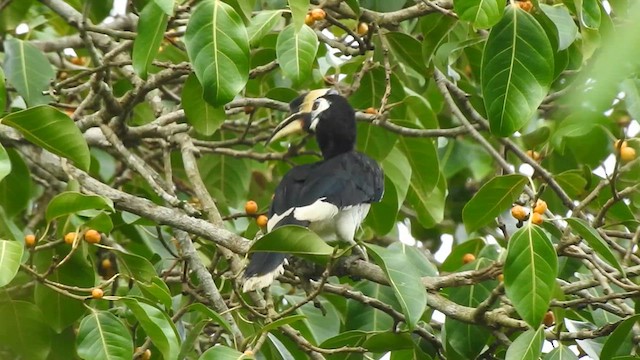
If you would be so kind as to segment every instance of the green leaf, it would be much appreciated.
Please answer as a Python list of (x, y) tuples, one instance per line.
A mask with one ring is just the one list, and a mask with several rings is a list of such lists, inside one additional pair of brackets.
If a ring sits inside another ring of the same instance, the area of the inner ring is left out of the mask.
[(541, 354), (544, 337), (544, 328), (541, 327), (537, 330), (531, 329), (519, 335), (508, 348), (505, 356), (505, 360), (538, 360)]
[[(345, 318), (350, 320), (345, 323), (345, 330), (385, 331), (392, 327), (394, 323), (393, 319), (388, 314), (355, 300), (349, 299), (347, 303)], [(371, 297), (391, 306), (395, 309), (402, 310), (396, 299), (393, 290), (389, 287), (368, 281), (361, 281), (355, 285), (353, 290), (361, 292), (366, 296)]]
[(527, 177), (517, 174), (498, 176), (492, 179), (481, 187), (478, 191), (464, 207), (462, 212), (462, 216), (467, 232), (471, 233), (490, 223), (505, 210), (508, 209), (521, 194), (528, 181)]
[(289, 25), (278, 34), (276, 46), (276, 55), (280, 68), (286, 77), (290, 78), (294, 84), (301, 84), (311, 74), (313, 65), (319, 45), (318, 39), (315, 33), (310, 27), (304, 25), (298, 32), (293, 25)]
[(578, 10), (580, 22), (586, 27), (592, 29), (597, 29), (600, 25), (602, 16), (598, 2), (598, 0), (576, 0), (576, 6)]
[(498, 23), (502, 15), (504, 4), (496, 0), (454, 0), (454, 8), (461, 20), (467, 21), (472, 23), (475, 28), (488, 28)]
[(202, 177), (211, 195), (215, 197), (218, 201), (226, 204), (226, 206), (238, 208), (242, 206), (246, 202), (251, 179), (251, 171), (250, 162), (245, 159), (237, 159), (226, 156), (214, 155), (203, 155), (198, 160), (198, 166)]
[(6, 92), (5, 75), (3, 70), (1, 66), (0, 69), (0, 113), (1, 115), (4, 111), (6, 104)]
[(119, 269), (123, 275), (124, 275), (142, 282), (149, 282), (157, 276), (156, 271), (152, 264), (146, 258), (119, 250), (114, 250), (118, 259)]
[(325, 262), (333, 253), (334, 249), (315, 233), (303, 227), (292, 225), (286, 225), (278, 228), (265, 235), (254, 242), (251, 247), (250, 252), (270, 252), (285, 253), (294, 255), (309, 259), (313, 261)]
[[(476, 325), (464, 323), (448, 317), (445, 320), (446, 340), (455, 351), (466, 358), (475, 359), (480, 353), (485, 346), (491, 336), (490, 331), (484, 327)], [(489, 297), (492, 291), (499, 283), (495, 280), (485, 281), (472, 285), (449, 288), (446, 292), (450, 299), (456, 303), (465, 306), (475, 308), (481, 303)], [(492, 264), (492, 262), (485, 258), (481, 258), (462, 267), (459, 271), (474, 270), (479, 270)]]
[(552, 297), (557, 271), (557, 256), (553, 245), (543, 230), (538, 226), (527, 224), (510, 238), (507, 251), (507, 255), (504, 266), (504, 282), (506, 295), (511, 301), (518, 314), (529, 324), (533, 327), (539, 327), (547, 310)]
[(195, 303), (186, 307), (185, 311), (196, 311), (203, 315), (207, 320), (215, 322), (220, 326), (226, 330), (227, 332), (232, 333), (232, 329), (225, 319), (219, 314), (201, 303)]
[(489, 35), (483, 54), (481, 69), (481, 85), (485, 106), (490, 124), (492, 133), (499, 136), (509, 136), (526, 124), (534, 114), (548, 91), (554, 76), (554, 57), (550, 42), (541, 26), (533, 16), (513, 5), (508, 5), (504, 15), (497, 25), (493, 27)]
[(83, 318), (78, 329), (77, 344), (78, 355), (83, 359), (100, 360), (123, 359), (131, 359), (133, 356), (133, 342), (129, 331), (117, 317), (108, 311), (97, 311), (92, 309), (90, 314)]
[(31, 303), (20, 301), (9, 300), (0, 302), (0, 319), (2, 319), (2, 326), (0, 326), (0, 345), (12, 349), (22, 359), (37, 360), (46, 359), (51, 349), (51, 338), (52, 334), (50, 329), (44, 321), (44, 316), (40, 309)]
[(58, 217), (59, 217), (80, 212), (84, 210), (107, 210), (111, 212), (114, 212), (113, 202), (109, 199), (98, 195), (87, 195), (77, 192), (73, 192), (69, 191), (56, 195), (49, 203), (46, 210), (46, 220), (49, 222)]
[(387, 157), (397, 142), (398, 136), (380, 127), (365, 123), (358, 123), (357, 125), (358, 135), (356, 139), (356, 148), (360, 151), (370, 156), (376, 160), (381, 161)]
[(204, 100), (203, 95), (203, 89), (196, 76), (192, 74), (187, 79), (184, 85), (182, 93), (182, 105), (184, 109), (187, 120), (194, 128), (199, 133), (206, 136), (210, 136), (218, 130), (226, 118), (224, 107), (213, 107)]
[(387, 277), (396, 297), (402, 308), (405, 319), (409, 328), (413, 329), (425, 310), (426, 304), (426, 290), (422, 284), (420, 276), (413, 266), (406, 266), (407, 261), (403, 253), (389, 251), (389, 250), (373, 244), (364, 244), (367, 248), (376, 262), (382, 269)]
[[(35, 302), (43, 313), (48, 315), (43, 319), (55, 332), (60, 333), (66, 328), (73, 324), (83, 316), (87, 309), (81, 300), (73, 299), (40, 283), (36, 283), (34, 295)], [(47, 279), (61, 284), (86, 288), (92, 288), (95, 284), (95, 270), (86, 263), (79, 257), (71, 256), (65, 264), (59, 267), (48, 276)], [(51, 258), (54, 252), (47, 252), (43, 253), (40, 251), (35, 255), (38, 268), (47, 269), (51, 264)]]
[(121, 301), (131, 310), (146, 334), (157, 348), (165, 359), (176, 359), (180, 349), (180, 343), (178, 335), (174, 325), (168, 315), (155, 307), (142, 302), (137, 301), (134, 299), (122, 299)]
[(617, 259), (609, 247), (609, 246), (596, 230), (587, 224), (584, 220), (576, 218), (568, 218), (566, 220), (570, 227), (585, 240), (597, 254), (598, 254), (609, 264), (614, 267), (624, 276), (625, 273)]
[(203, 330), (208, 323), (208, 320), (200, 320), (191, 326), (187, 334), (184, 338), (182, 342), (180, 352), (178, 355), (178, 359), (191, 359), (187, 355), (195, 352), (196, 344), (199, 340), (199, 336), (200, 336)]
[(440, 176), (439, 160), (436, 149), (432, 141), (427, 139), (403, 137), (398, 140), (398, 148), (402, 150), (410, 164), (412, 169), (410, 186), (413, 191), (419, 194), (420, 197), (427, 197), (435, 188), (438, 183)]
[(288, 0), (289, 7), (291, 11), (292, 16), (292, 20), (294, 28), (297, 33), (302, 28), (305, 23), (305, 17), (309, 9), (309, 5), (310, 1), (308, 0)]
[(12, 113), (1, 119), (0, 122), (16, 129), (29, 141), (53, 153), (66, 158), (72, 160), (76, 166), (82, 170), (87, 171), (90, 165), (90, 155), (88, 146), (81, 132), (76, 126), (74, 122), (64, 113), (48, 105), (43, 105)]
[(24, 250), (24, 245), (16, 241), (0, 240), (0, 288), (10, 283), (16, 275), (20, 266), (21, 261)]
[(422, 42), (422, 57), (426, 64), (430, 63), (436, 50), (446, 37), (446, 36), (458, 22), (454, 18), (437, 12), (421, 17), (420, 22), (420, 27), (424, 39)]
[[(304, 316), (303, 320), (295, 323), (291, 326), (301, 331), (304, 337), (309, 339), (314, 343), (321, 343), (328, 339), (333, 337), (340, 333), (341, 321), (341, 316), (331, 302), (320, 298), (320, 307), (325, 309), (324, 313), (312, 303), (310, 301), (296, 310), (297, 313)], [(299, 296), (286, 295), (285, 298), (288, 303), (293, 304), (303, 301), (305, 297)]]
[(540, 8), (549, 18), (555, 25), (558, 31), (559, 39), (558, 50), (563, 50), (568, 48), (575, 40), (577, 36), (578, 29), (569, 11), (565, 5), (561, 4), (553, 6), (541, 3)]
[(140, 291), (144, 296), (147, 299), (164, 306), (165, 311), (170, 311), (172, 308), (172, 301), (170, 291), (167, 286), (166, 283), (157, 277), (154, 277), (151, 282), (146, 283), (138, 281), (137, 285)]
[(413, 37), (407, 34), (400, 32), (390, 32), (384, 35), (388, 43), (390, 49), (397, 61), (417, 72), (419, 74), (426, 74), (427, 72), (426, 64), (422, 60), (422, 54), (421, 43)]
[[(156, 5), (160, 8), (161, 8), (164, 13), (169, 16), (173, 15), (174, 5), (174, 0), (153, 0)], [(138, 33), (141, 33), (140, 28), (138, 29)], [(142, 18), (142, 13), (140, 17)], [(143, 12), (144, 14), (144, 9)]]
[(410, 349), (414, 347), (413, 341), (409, 333), (383, 332), (370, 334), (363, 344), (363, 347), (374, 353), (380, 353), (388, 351), (393, 351), (405, 349)]
[(298, 315), (293, 315), (282, 318), (267, 324), (260, 328), (259, 332), (262, 333), (268, 332), (272, 330), (276, 329), (284, 325), (285, 325), (298, 321), (305, 319), (306, 317), (305, 315), (297, 314)]
[(544, 356), (544, 360), (578, 360), (578, 357), (566, 346), (559, 342), (558, 346)]
[[(266, 10), (257, 13), (252, 19), (250, 24), (247, 28), (249, 42), (252, 47), (257, 46), (261, 39), (266, 35), (281, 21), (284, 10)], [(304, 21), (304, 15), (303, 17), (303, 23)]]
[(240, 17), (232, 7), (221, 1), (205, 0), (195, 7), (188, 23), (184, 39), (188, 54), (199, 82), (204, 87), (204, 99), (214, 106), (221, 106), (232, 100), (238, 94), (242, 91), (248, 79), (250, 65), (249, 42), (245, 27)]
[(148, 2), (141, 12), (139, 18), (137, 37), (134, 41), (132, 55), (133, 67), (135, 71), (141, 78), (146, 79), (148, 70), (159, 51), (159, 47), (163, 38), (168, 22), (168, 17), (173, 11), (173, 7), (172, 0), (169, 0), (170, 4), (170, 12), (168, 15), (165, 9), (161, 8), (157, 2)]
[[(2, 145), (1, 143), (0, 145), (0, 181), (2, 181), (11, 171), (11, 161), (8, 154)], [(0, 96), (2, 95), (1, 93)]]
[(229, 347), (222, 345), (218, 345), (210, 348), (202, 354), (199, 358), (199, 360), (237, 360), (243, 358), (243, 353)]
[(407, 201), (413, 208), (416, 212), (417, 218), (419, 223), (426, 228), (430, 228), (441, 222), (444, 216), (445, 201), (447, 196), (447, 186), (445, 176), (440, 176), (437, 184), (434, 190), (428, 194), (421, 193), (415, 186), (418, 185), (412, 182), (407, 195)]
[(4, 48), (5, 54), (4, 69), (6, 73), (6, 79), (15, 88), (19, 95), (23, 97), (28, 106), (32, 106), (46, 104), (51, 98), (47, 95), (43, 95), (43, 91), (47, 90), (50, 83), (55, 77), (55, 73), (51, 65), (45, 55), (37, 48), (31, 44), (14, 38), (10, 38), (4, 41)]
[(440, 267), (442, 272), (453, 272), (457, 270), (464, 265), (462, 260), (464, 255), (468, 253), (473, 254), (477, 256), (480, 251), (485, 247), (485, 243), (483, 239), (479, 238), (471, 239), (464, 242), (454, 246), (452, 250)]
[(634, 346), (633, 339), (633, 327), (637, 324), (640, 319), (640, 315), (635, 315), (629, 317), (620, 323), (608, 337), (604, 345), (600, 354), (600, 360), (610, 360), (615, 359), (617, 355), (628, 355)]

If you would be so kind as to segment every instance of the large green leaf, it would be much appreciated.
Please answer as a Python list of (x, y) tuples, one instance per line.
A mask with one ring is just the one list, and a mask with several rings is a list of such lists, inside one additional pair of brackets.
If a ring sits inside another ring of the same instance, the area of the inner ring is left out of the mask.
[(150, 282), (153, 278), (157, 276), (155, 269), (151, 263), (146, 258), (119, 250), (114, 250), (119, 261), (119, 269), (122, 273), (124, 275), (142, 282)]
[(113, 202), (109, 199), (98, 195), (87, 195), (77, 192), (69, 191), (56, 195), (49, 203), (46, 210), (46, 220), (49, 222), (58, 217), (80, 212), (84, 210), (107, 210), (111, 212), (114, 212)]
[(540, 8), (549, 18), (553, 22), (557, 29), (559, 38), (558, 50), (563, 50), (568, 48), (575, 40), (577, 36), (578, 29), (569, 11), (565, 5), (561, 4), (553, 6), (541, 3)]
[(504, 4), (496, 0), (454, 0), (454, 8), (461, 20), (469, 21), (477, 28), (488, 28), (496, 24), (500, 19), (504, 8)]
[(497, 25), (492, 28), (484, 49), (481, 70), (481, 85), (484, 102), (492, 133), (499, 136), (509, 136), (526, 124), (533, 115), (548, 91), (554, 76), (554, 57), (550, 42), (544, 30), (534, 17), (516, 6), (508, 5), (504, 15)]
[[(335, 336), (340, 333), (341, 321), (341, 316), (331, 302), (323, 299), (319, 299), (321, 308), (316, 307), (313, 303), (309, 302), (296, 310), (296, 313), (304, 316), (303, 321), (294, 322), (291, 326), (301, 331), (305, 338), (312, 340), (313, 343), (321, 343), (326, 340)], [(292, 295), (288, 295), (284, 297), (288, 303), (293, 304), (303, 301), (305, 297)], [(325, 311), (321, 310), (322, 307)]]
[(390, 32), (384, 35), (391, 51), (394, 55), (397, 61), (412, 69), (418, 73), (424, 76), (427, 72), (426, 64), (422, 61), (422, 54), (421, 43), (413, 37), (407, 34), (400, 32)]
[(505, 360), (538, 360), (541, 354), (544, 337), (544, 328), (540, 326), (537, 330), (531, 329), (519, 335), (508, 348), (505, 356)]
[(216, 131), (217, 131), (224, 121), (226, 117), (224, 107), (213, 107), (203, 99), (203, 89), (196, 76), (192, 74), (187, 79), (184, 85), (182, 93), (182, 105), (184, 109), (187, 120), (194, 128), (199, 133), (206, 136), (212, 135)]
[(398, 136), (380, 127), (365, 123), (358, 123), (357, 128), (358, 132), (356, 148), (360, 151), (370, 156), (376, 160), (381, 161), (387, 157), (397, 142)]
[(422, 284), (420, 276), (415, 267), (407, 265), (406, 255), (402, 252), (392, 251), (373, 244), (366, 244), (367, 248), (376, 262), (383, 270), (389, 281), (391, 287), (394, 291), (396, 298), (401, 305), (406, 322), (409, 328), (413, 329), (425, 310), (427, 297), (426, 296), (426, 290)]
[(602, 16), (598, 0), (576, 0), (576, 6), (578, 10), (580, 22), (586, 27), (592, 29), (597, 29), (600, 25)]
[[(491, 335), (490, 331), (486, 328), (478, 325), (464, 323), (448, 317), (445, 320), (446, 340), (455, 351), (466, 358), (475, 359), (480, 353), (485, 346)], [(449, 299), (458, 304), (469, 307), (476, 307), (490, 296), (491, 292), (497, 285), (497, 280), (482, 282), (472, 285), (450, 288), (447, 292)], [(488, 266), (492, 263), (487, 259), (481, 258), (462, 267), (459, 271), (472, 270), (478, 270)]]
[(438, 12), (434, 12), (434, 13), (421, 17), (420, 22), (420, 27), (424, 39), (422, 42), (422, 56), (425, 63), (430, 63), (435, 52), (438, 47), (446, 38), (446, 36), (457, 23), (454, 18)]
[(251, 20), (251, 22), (247, 29), (250, 46), (256, 46), (262, 38), (270, 32), (278, 23), (282, 18), (283, 10), (267, 10), (257, 13)]
[(290, 254), (316, 261), (325, 262), (333, 253), (334, 249), (315, 233), (303, 227), (292, 225), (286, 225), (278, 228), (263, 236), (253, 243), (249, 252), (274, 252)]
[(21, 243), (16, 241), (0, 240), (0, 288), (10, 283), (17, 273), (23, 255), (24, 247)]
[[(138, 33), (134, 41), (132, 55), (133, 67), (136, 73), (142, 78), (146, 78), (148, 70), (159, 51), (159, 47), (163, 38), (168, 22), (168, 16), (164, 9), (160, 7), (157, 3), (152, 1), (147, 3), (140, 14), (138, 26)], [(169, 8), (173, 9), (173, 3)]]
[(8, 38), (4, 43), (5, 58), (4, 63), (4, 68), (8, 82), (15, 88), (29, 106), (46, 104), (50, 100), (49, 96), (43, 94), (55, 76), (55, 72), (45, 55), (33, 45), (15, 38)]
[(413, 182), (410, 185), (407, 195), (407, 201), (413, 208), (416, 213), (417, 217), (419, 223), (426, 228), (430, 228), (441, 222), (444, 218), (445, 202), (447, 195), (447, 184), (444, 176), (440, 176), (436, 187), (428, 194), (424, 194), (415, 187), (417, 184)]
[(133, 357), (133, 342), (129, 331), (117, 317), (108, 311), (100, 311), (92, 310), (90, 314), (83, 318), (78, 329), (77, 341), (78, 354), (82, 359), (93, 360), (130, 359)]
[(161, 8), (166, 15), (171, 16), (173, 13), (174, 4), (174, 0), (153, 0), (157, 6)]
[(199, 360), (236, 360), (244, 358), (242, 353), (232, 348), (222, 345), (217, 345), (219, 346), (214, 346), (209, 349), (202, 354), (199, 358)]
[(180, 349), (180, 342), (178, 334), (173, 323), (166, 313), (148, 304), (131, 299), (122, 299), (121, 301), (131, 310), (148, 337), (149, 337), (165, 359), (176, 359)]
[[(384, 331), (390, 329), (394, 323), (392, 317), (385, 313), (369, 306), (358, 301), (349, 299), (347, 302), (345, 317), (350, 320), (345, 322), (345, 330)], [(355, 285), (353, 290), (361, 292), (366, 296), (371, 297), (391, 306), (395, 309), (402, 310), (396, 299), (393, 291), (391, 288), (369, 281), (361, 281)]]
[(490, 223), (505, 210), (511, 206), (515, 200), (519, 198), (528, 180), (524, 175), (513, 174), (512, 175), (498, 176), (492, 179), (481, 187), (477, 193), (472, 198), (463, 208), (462, 216), (466, 229), (470, 233)]
[(557, 257), (553, 245), (542, 228), (531, 224), (527, 224), (510, 238), (507, 251), (507, 255), (504, 266), (504, 282), (506, 294), (521, 317), (534, 328), (540, 325), (547, 310), (552, 297), (557, 271)]
[(251, 179), (251, 172), (250, 163), (245, 159), (238, 159), (227, 156), (211, 155), (203, 155), (198, 160), (198, 165), (200, 172), (209, 192), (221, 203), (226, 204), (226, 206), (240, 208), (246, 201)]
[(204, 99), (214, 106), (221, 106), (232, 100), (235, 96), (241, 92), (247, 82), (250, 68), (249, 42), (246, 30), (241, 18), (232, 7), (221, 1), (205, 0), (195, 7), (188, 23), (184, 39), (188, 54), (197, 76), (204, 89)]
[(45, 360), (51, 349), (51, 330), (44, 321), (44, 316), (40, 309), (32, 303), (21, 301), (8, 300), (0, 303), (0, 319), (2, 319), (2, 326), (0, 326), (0, 345), (12, 349), (21, 359), (38, 360)]
[(4, 147), (0, 143), (0, 181), (2, 181), (11, 171), (11, 161), (7, 152)]
[(575, 353), (573, 353), (569, 347), (559, 342), (558, 346), (544, 356), (544, 360), (579, 360)]
[(300, 84), (310, 76), (312, 68), (319, 45), (317, 36), (311, 28), (305, 25), (297, 32), (293, 25), (289, 25), (278, 34), (276, 46), (276, 54), (279, 65), (285, 76), (289, 78), (296, 84)]
[(440, 176), (439, 160), (436, 149), (432, 141), (427, 139), (403, 137), (398, 140), (398, 147), (406, 156), (413, 170), (411, 174), (411, 180), (410, 184), (413, 191), (419, 193), (421, 197), (427, 197), (435, 188), (438, 183)]
[(89, 169), (90, 161), (90, 155), (88, 146), (81, 132), (71, 119), (64, 113), (48, 105), (43, 105), (12, 113), (1, 119), (0, 122), (16, 129), (29, 141), (53, 153), (72, 160), (77, 167), (86, 171)]
[(624, 275), (624, 271), (619, 262), (611, 250), (608, 244), (602, 238), (597, 231), (587, 224), (584, 220), (576, 218), (568, 218), (566, 220), (573, 230), (581, 236), (591, 247), (599, 255), (609, 264), (617, 269), (620, 273)]

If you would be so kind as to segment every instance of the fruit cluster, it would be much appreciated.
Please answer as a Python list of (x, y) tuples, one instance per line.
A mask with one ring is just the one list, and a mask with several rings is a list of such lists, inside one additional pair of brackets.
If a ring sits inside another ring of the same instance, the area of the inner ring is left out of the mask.
[(246, 202), (245, 207), (245, 213), (248, 215), (254, 216), (256, 217), (256, 223), (259, 227), (263, 228), (267, 226), (268, 219), (266, 215), (262, 214), (255, 216), (256, 215), (258, 211), (258, 206), (256, 202), (252, 200), (250, 200)]
[(619, 154), (620, 159), (624, 162), (629, 162), (635, 159), (636, 157), (636, 152), (634, 148), (628, 146), (628, 145), (627, 141), (620, 140), (616, 140), (614, 144), (614, 148), (616, 153)]
[[(538, 199), (533, 209), (530, 219), (533, 224), (540, 225), (543, 223), (543, 215), (547, 209), (547, 204), (544, 200)], [(512, 216), (519, 221), (519, 225), (521, 225), (521, 222), (528, 220), (529, 216), (528, 209), (520, 205), (516, 205), (512, 207), (511, 212)]]

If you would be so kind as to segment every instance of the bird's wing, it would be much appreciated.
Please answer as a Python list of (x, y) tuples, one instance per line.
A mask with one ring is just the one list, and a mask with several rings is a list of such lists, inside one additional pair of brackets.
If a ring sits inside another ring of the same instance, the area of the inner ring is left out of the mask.
[(380, 201), (383, 193), (384, 179), (382, 170), (374, 160), (359, 152), (349, 152), (321, 162), (293, 168), (283, 179), (276, 190), (272, 204), (268, 229), (270, 231), (275, 228), (287, 224), (294, 224), (306, 226), (311, 222), (322, 221), (333, 217), (342, 209), (356, 205)]

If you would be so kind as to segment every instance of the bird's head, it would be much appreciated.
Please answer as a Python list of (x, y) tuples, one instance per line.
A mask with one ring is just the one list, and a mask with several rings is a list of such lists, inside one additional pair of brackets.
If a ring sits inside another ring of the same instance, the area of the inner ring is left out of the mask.
[(304, 132), (315, 134), (320, 148), (325, 159), (341, 153), (353, 150), (356, 138), (356, 129), (355, 112), (346, 99), (332, 90), (323, 89), (310, 92), (299, 97), (290, 104), (293, 114), (277, 126), (267, 142), (271, 142), (294, 133)]

